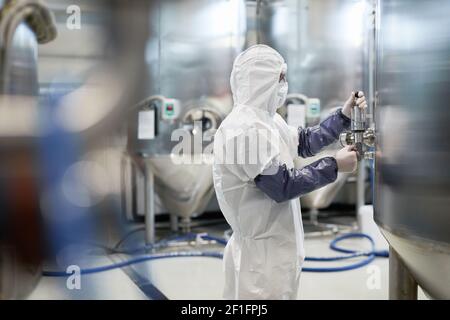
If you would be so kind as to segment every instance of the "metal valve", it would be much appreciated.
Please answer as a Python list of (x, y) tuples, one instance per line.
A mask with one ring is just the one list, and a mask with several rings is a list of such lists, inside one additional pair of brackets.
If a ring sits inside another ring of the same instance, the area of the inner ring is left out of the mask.
[[(366, 151), (368, 147), (373, 147), (375, 144), (375, 134), (374, 130), (370, 128), (366, 130), (366, 114), (365, 110), (357, 107), (352, 108), (351, 117), (351, 126), (350, 131), (345, 132), (340, 135), (339, 140), (342, 146), (353, 145), (355, 146), (357, 153), (358, 160), (367, 159), (373, 159), (374, 155), (373, 152)], [(355, 95), (355, 102), (358, 97), (359, 91)]]
[(372, 128), (368, 128), (363, 134), (363, 141), (366, 146), (373, 147), (375, 146), (375, 133), (373, 129)]

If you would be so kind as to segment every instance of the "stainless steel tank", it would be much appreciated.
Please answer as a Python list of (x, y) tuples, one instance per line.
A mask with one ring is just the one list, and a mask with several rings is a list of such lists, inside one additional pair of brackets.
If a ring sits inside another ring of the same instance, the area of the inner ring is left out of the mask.
[[(322, 118), (327, 116), (332, 109), (343, 105), (353, 90), (364, 90), (370, 103), (369, 86), (369, 73), (367, 68), (369, 57), (369, 42), (368, 31), (371, 27), (373, 6), (371, 1), (367, 0), (356, 1), (352, 0), (286, 0), (280, 1), (261, 2), (255, 10), (258, 14), (253, 24), (257, 30), (257, 40), (275, 48), (284, 56), (288, 65), (289, 94), (301, 94), (311, 98), (316, 98), (320, 99)], [(302, 207), (312, 209), (312, 216), (316, 214), (316, 210), (328, 207), (334, 200), (339, 190), (344, 186), (349, 174), (340, 174), (336, 182), (302, 197), (301, 201)], [(340, 146), (336, 144), (314, 158), (296, 160), (296, 166), (301, 167), (307, 165), (318, 158), (334, 154)], [(317, 124), (319, 117), (314, 120), (305, 122), (308, 126)], [(362, 164), (360, 172), (365, 169)]]
[[(244, 0), (221, 1), (195, 0), (197, 1), (159, 1), (151, 13), (152, 33), (148, 41), (147, 58), (152, 86), (148, 90), (148, 94), (179, 100), (180, 114), (174, 119), (167, 120), (162, 117), (161, 105), (155, 100), (157, 134), (154, 139), (137, 139), (137, 114), (131, 121), (129, 144), (129, 151), (149, 165), (155, 177), (155, 188), (164, 207), (172, 214), (185, 219), (202, 213), (213, 193), (211, 166), (209, 159), (210, 154), (201, 151), (197, 156), (205, 159), (201, 163), (187, 164), (177, 164), (172, 149), (179, 142), (170, 140), (174, 130), (186, 130), (192, 137), (205, 134), (211, 137), (232, 107), (229, 83), (229, 78), (234, 58), (242, 50), (245, 40), (246, 22)], [(139, 104), (136, 111), (140, 111), (147, 106)]]
[(450, 10), (450, 2), (446, 0), (420, 1), (405, 0), (379, 1), (378, 13), (376, 86), (377, 90), (376, 117), (377, 142), (376, 149), (376, 166), (375, 219), (391, 245), (390, 288), (391, 298), (415, 298), (414, 281), (433, 298), (450, 299), (450, 171), (448, 167), (450, 160), (450, 114), (448, 105), (450, 100), (450, 21), (448, 17)]
[(322, 110), (328, 110), (346, 101), (351, 91), (358, 89), (365, 89), (367, 80), (364, 67), (366, 62), (367, 48), (366, 28), (369, 23), (371, 8), (369, 1), (339, 0), (286, 0), (282, 1), (271, 1), (261, 5), (258, 19), (259, 41), (275, 48), (284, 56), (288, 65), (289, 92), (303, 94), (309, 97), (320, 98)]

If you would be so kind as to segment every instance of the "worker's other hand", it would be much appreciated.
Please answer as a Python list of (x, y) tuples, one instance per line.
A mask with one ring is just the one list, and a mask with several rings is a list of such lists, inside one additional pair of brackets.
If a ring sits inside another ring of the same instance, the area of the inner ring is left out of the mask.
[(358, 94), (358, 98), (355, 98), (355, 92), (352, 92), (351, 95), (344, 105), (342, 111), (343, 114), (349, 118), (351, 117), (351, 111), (353, 107), (358, 107), (362, 109), (368, 108), (367, 107), (367, 103), (363, 92), (359, 90)]
[(338, 166), (338, 170), (339, 172), (343, 172), (350, 173), (355, 171), (357, 166), (357, 153), (354, 146), (347, 146), (337, 152), (336, 155), (336, 161)]

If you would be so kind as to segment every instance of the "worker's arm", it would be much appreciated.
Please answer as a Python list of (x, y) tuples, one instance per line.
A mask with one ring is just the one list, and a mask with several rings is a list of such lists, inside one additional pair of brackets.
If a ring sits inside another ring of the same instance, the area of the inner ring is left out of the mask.
[(350, 127), (351, 120), (347, 116), (343, 114), (342, 109), (339, 109), (316, 126), (308, 128), (299, 128), (298, 131), (299, 142), (298, 147), (298, 155), (304, 158), (314, 156), (325, 147), (338, 140), (341, 133)]
[(345, 103), (342, 109), (340, 109), (335, 112), (318, 125), (314, 127), (304, 129), (299, 127), (298, 132), (299, 142), (298, 147), (298, 155), (304, 158), (314, 156), (324, 148), (339, 139), (339, 135), (345, 130), (349, 128), (351, 123), (351, 110), (356, 104), (356, 107), (363, 109), (367, 107), (366, 99), (363, 92), (359, 91), (355, 101), (355, 94), (353, 91)]
[[(293, 199), (313, 191), (335, 181), (337, 177), (338, 167), (336, 159), (332, 157), (326, 157), (300, 169), (288, 169), (285, 164), (281, 165), (275, 165), (277, 168), (270, 167), (261, 174), (257, 176), (254, 180), (257, 187), (272, 199), (278, 203)], [(271, 174), (264, 174), (269, 172)]]

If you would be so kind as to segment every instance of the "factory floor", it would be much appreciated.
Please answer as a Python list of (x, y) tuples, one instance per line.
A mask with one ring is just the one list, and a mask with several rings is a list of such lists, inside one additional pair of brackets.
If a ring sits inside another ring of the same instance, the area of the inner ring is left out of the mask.
[[(221, 299), (224, 282), (222, 270), (222, 261), (216, 258), (204, 257), (181, 257), (183, 258), (165, 259), (141, 263), (133, 266), (100, 273), (81, 276), (81, 289), (67, 290), (66, 278), (59, 278), (43, 277), (28, 299), (128, 299), (132, 300), (151, 299)], [(331, 273), (320, 273), (302, 272), (298, 295), (298, 299), (338, 299), (351, 300), (368, 299), (372, 300), (388, 299), (388, 258), (377, 258), (369, 265), (355, 270)], [(329, 249), (329, 243), (335, 237), (332, 235), (306, 237), (305, 248), (308, 256), (333, 256), (337, 254)], [(107, 256), (98, 251), (79, 264), (86, 267), (110, 264), (125, 260), (128, 256), (118, 255)], [(367, 243), (362, 239), (347, 239), (340, 244), (344, 247), (355, 249), (367, 249)], [(345, 265), (359, 260), (355, 259), (342, 262), (306, 262), (305, 266), (336, 266)], [(220, 246), (201, 245), (190, 250), (221, 250)], [(217, 227), (205, 227), (202, 231), (219, 234)], [(142, 234), (136, 234), (135, 239), (129, 241), (134, 242), (141, 241)], [(427, 299), (423, 292), (419, 289), (419, 299)]]

